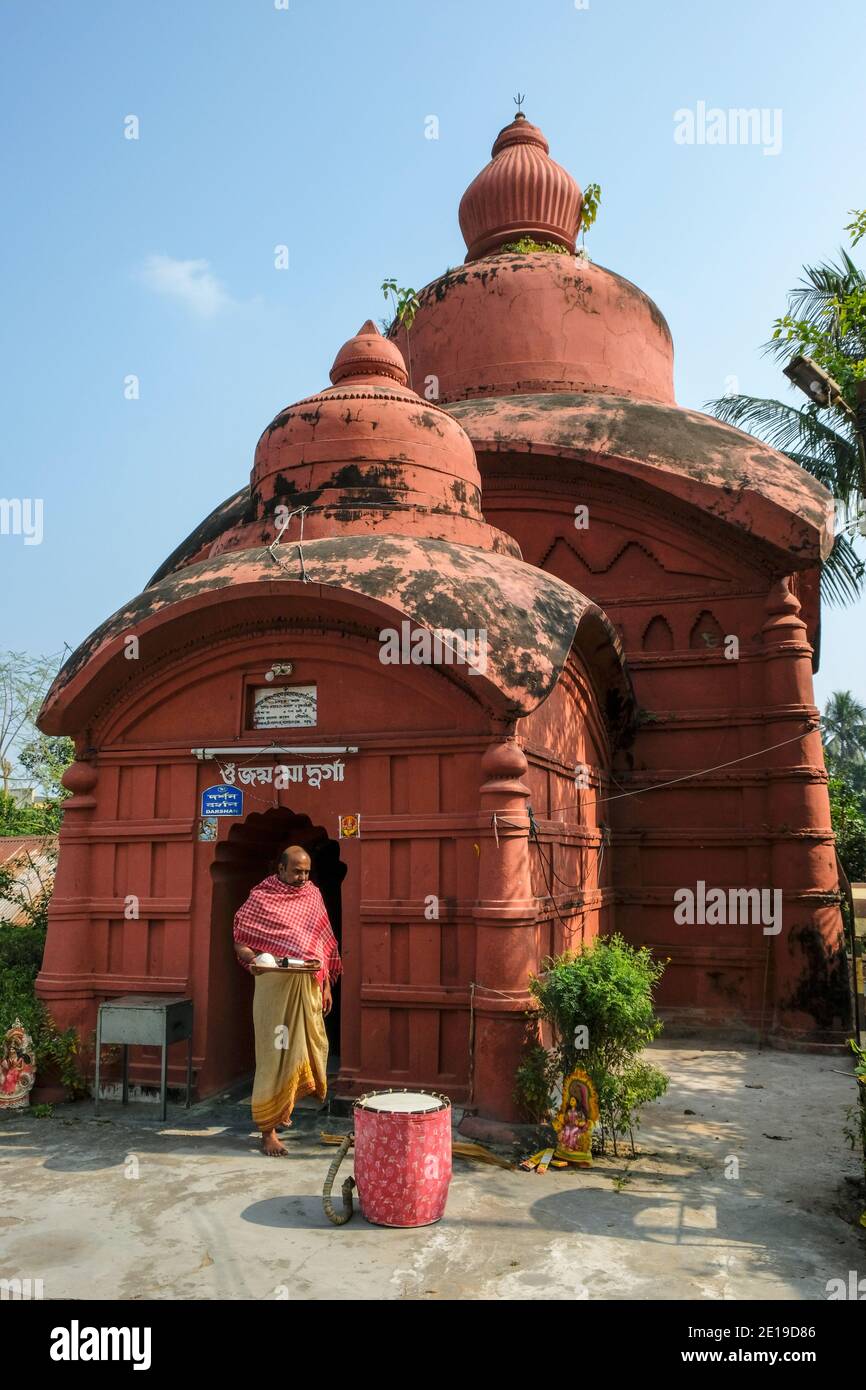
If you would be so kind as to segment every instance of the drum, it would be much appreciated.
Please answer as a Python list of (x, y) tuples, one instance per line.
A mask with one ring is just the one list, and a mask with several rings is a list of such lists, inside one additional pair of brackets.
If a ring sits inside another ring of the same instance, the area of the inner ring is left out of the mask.
[(439, 1221), (445, 1208), (452, 1169), (450, 1100), (445, 1096), (417, 1091), (386, 1091), (364, 1095), (354, 1104), (354, 1171), (362, 1215), (372, 1223), (395, 1227), (415, 1227)]

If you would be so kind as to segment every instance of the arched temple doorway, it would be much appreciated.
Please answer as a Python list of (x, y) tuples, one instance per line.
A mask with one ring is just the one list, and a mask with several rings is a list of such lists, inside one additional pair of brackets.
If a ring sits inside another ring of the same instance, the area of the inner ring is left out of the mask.
[[(210, 1010), (216, 1009), (222, 1026), (212, 1032), (212, 1040), (226, 1074), (239, 1078), (254, 1071), (255, 1059), (251, 1006), (253, 986), (249, 975), (238, 965), (234, 952), (232, 931), (234, 915), (255, 885), (276, 870), (281, 851), (293, 843), (301, 846), (311, 855), (311, 878), (321, 891), (338, 944), (342, 938), (342, 883), (348, 868), (340, 859), (339, 842), (330, 838), (322, 826), (313, 825), (309, 817), (286, 808), (273, 808), (261, 813), (254, 812), (230, 829), (228, 838), (217, 846), (211, 873), (213, 885), (211, 931)], [(342, 984), (334, 992), (334, 1006), (326, 1021), (329, 1044), (329, 1074), (335, 1074), (339, 1067)]]

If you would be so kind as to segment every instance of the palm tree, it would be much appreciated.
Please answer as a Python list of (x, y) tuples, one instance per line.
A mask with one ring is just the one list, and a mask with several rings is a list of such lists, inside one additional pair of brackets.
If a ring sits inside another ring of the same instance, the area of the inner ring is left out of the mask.
[[(863, 447), (854, 418), (860, 403), (856, 382), (866, 358), (866, 277), (843, 249), (839, 261), (806, 268), (800, 284), (789, 295), (789, 318), (809, 325), (850, 368), (839, 383), (845, 404), (836, 405), (828, 423), (821, 417), (817, 403), (796, 407), (779, 401), (736, 394), (708, 402), (707, 407), (722, 421), (752, 432), (817, 478), (837, 498), (846, 527), (855, 520), (864, 501), (860, 451)], [(839, 533), (821, 572), (821, 595), (826, 602), (842, 605), (855, 601), (863, 591), (866, 568), (847, 534)], [(791, 339), (779, 331), (763, 349), (778, 360), (787, 361), (793, 355)], [(841, 317), (839, 306), (859, 297), (858, 313)]]
[(856, 700), (850, 691), (833, 692), (827, 702), (822, 722), (823, 726), (822, 733), (825, 749), (831, 756), (835, 764), (843, 768), (862, 765), (866, 759), (866, 706)]

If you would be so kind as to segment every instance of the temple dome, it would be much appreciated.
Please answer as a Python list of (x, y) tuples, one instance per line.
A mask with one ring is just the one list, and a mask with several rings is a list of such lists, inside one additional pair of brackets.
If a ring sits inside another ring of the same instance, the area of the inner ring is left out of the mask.
[[(347, 534), (410, 534), (436, 538), (519, 556), (517, 542), (485, 523), (480, 506), (480, 477), (471, 441), (460, 425), (439, 406), (420, 398), (407, 384), (408, 375), (401, 351), (368, 320), (339, 350), (331, 370), (331, 386), (282, 410), (263, 432), (255, 451), (249, 507), (242, 521), (216, 537), (210, 555), (272, 542), (285, 514), (303, 507), (303, 535), (309, 539)], [(300, 518), (285, 533), (286, 543), (300, 535)]]
[(459, 222), (468, 249), (466, 261), (474, 261), (506, 243), (526, 236), (559, 244), (574, 253), (583, 204), (582, 192), (573, 177), (550, 157), (548, 142), (539, 128), (533, 125), (519, 112), (513, 121), (500, 132), (492, 148), (492, 159), (467, 188), (459, 207)]
[[(582, 257), (544, 252), (520, 253), (495, 253), (445, 273), (422, 290), (411, 330), (411, 356), (418, 379), (435, 379), (440, 403), (480, 397), (553, 392), (609, 393), (667, 404), (673, 404), (673, 346), (669, 326), (652, 300), (630, 281)], [(395, 343), (405, 351), (407, 335), (402, 325), (391, 330)]]

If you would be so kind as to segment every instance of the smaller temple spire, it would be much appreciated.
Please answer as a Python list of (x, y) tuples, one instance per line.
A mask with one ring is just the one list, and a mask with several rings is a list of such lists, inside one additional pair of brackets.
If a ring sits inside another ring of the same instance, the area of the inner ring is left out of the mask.
[(240, 521), (232, 543), (255, 546), (272, 537), (278, 508), (303, 509), (305, 540), (354, 536), (420, 536), (520, 558), (518, 544), (486, 522), (481, 509), (481, 480), (471, 440), (455, 418), (435, 403), (421, 398), (406, 385), (407, 373), (401, 351), (369, 319), (338, 351), (330, 373), (332, 385), (283, 409), (263, 432), (257, 445), (251, 478), (252, 518)]
[(405, 388), (409, 380), (402, 355), (396, 345), (382, 335), (374, 323), (368, 319), (355, 336), (349, 339), (338, 352), (330, 372), (330, 381), (335, 385), (349, 378), (370, 382), (383, 378), (389, 378)]

